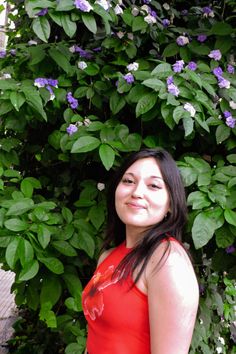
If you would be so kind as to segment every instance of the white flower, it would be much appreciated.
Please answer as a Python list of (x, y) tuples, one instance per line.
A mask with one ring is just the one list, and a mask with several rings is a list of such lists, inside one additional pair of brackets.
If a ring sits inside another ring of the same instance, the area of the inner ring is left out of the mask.
[(88, 127), (91, 123), (91, 120), (89, 118), (85, 118), (84, 121), (84, 125)]
[(123, 1), (122, 0), (118, 0), (118, 4), (121, 5), (123, 5)]
[(128, 39), (133, 40), (134, 38), (133, 33), (128, 33), (127, 35)]
[(50, 95), (49, 102), (51, 99), (51, 101), (55, 99), (55, 97), (54, 93), (50, 93)]
[(170, 11), (170, 7), (168, 3), (164, 3), (163, 6), (164, 9), (168, 11), (169, 9)]
[(138, 7), (135, 6), (133, 7), (131, 12), (133, 16), (137, 16), (139, 14), (139, 10)]
[(134, 62), (128, 65), (127, 66), (128, 71), (137, 71), (139, 67), (139, 64), (136, 62)]
[(123, 14), (123, 10), (120, 6), (120, 5), (117, 4), (114, 9), (114, 11), (116, 15)]
[(235, 103), (232, 99), (229, 103), (229, 104), (232, 109), (236, 109), (236, 101)]
[(141, 5), (141, 10), (145, 11), (148, 15), (150, 9), (148, 5), (143, 5), (142, 7)]
[(225, 341), (224, 338), (219, 336), (218, 339), (221, 344), (225, 345)]
[(219, 354), (223, 352), (223, 349), (220, 347), (216, 347), (216, 352)]
[(188, 103), (185, 103), (184, 105), (184, 109), (190, 113), (191, 117), (194, 117), (196, 113), (196, 111), (192, 104)]
[(120, 31), (118, 32), (117, 33), (117, 37), (120, 38), (120, 39), (124, 37), (124, 32)]
[(12, 75), (11, 77), (11, 74), (7, 73), (4, 73), (3, 76), (4, 79), (11, 79)]
[(70, 47), (69, 50), (71, 53), (75, 53), (75, 45), (74, 45)]
[(149, 16), (148, 14), (145, 18), (144, 16), (144, 21), (148, 23), (149, 24), (153, 24), (157, 22), (156, 18), (153, 16), (149, 14)]
[(104, 0), (96, 0), (95, 3), (99, 5), (106, 11), (111, 7), (110, 3), (108, 1)]
[(199, 322), (202, 326), (203, 322), (203, 321), (200, 317)]
[(87, 63), (83, 61), (79, 61), (78, 64), (78, 68), (82, 70), (86, 69), (87, 67)]
[(101, 191), (105, 189), (105, 184), (103, 183), (97, 183), (97, 188), (100, 192)]
[(28, 45), (32, 46), (30, 45), (36, 45), (39, 43), (35, 42), (37, 41), (32, 40), (28, 41)]

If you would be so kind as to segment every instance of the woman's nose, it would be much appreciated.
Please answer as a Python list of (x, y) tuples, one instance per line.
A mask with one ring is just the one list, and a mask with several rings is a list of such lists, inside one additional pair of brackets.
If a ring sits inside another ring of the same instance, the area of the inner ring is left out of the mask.
[(132, 196), (136, 198), (142, 198), (144, 194), (144, 190), (145, 190), (143, 183), (137, 183), (135, 186), (134, 190), (133, 188)]

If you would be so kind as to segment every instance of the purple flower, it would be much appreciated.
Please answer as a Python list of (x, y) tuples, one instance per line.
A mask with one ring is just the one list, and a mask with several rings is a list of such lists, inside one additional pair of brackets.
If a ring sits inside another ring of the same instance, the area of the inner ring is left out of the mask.
[(157, 18), (157, 13), (153, 10), (151, 10), (150, 13), (151, 16), (155, 18)]
[(12, 56), (15, 56), (16, 54), (16, 49), (10, 49), (9, 52)]
[(192, 71), (195, 71), (197, 68), (197, 64), (194, 62), (192, 61), (188, 63), (187, 68)]
[(124, 80), (128, 83), (126, 84), (132, 84), (134, 81), (134, 77), (131, 73), (127, 73), (127, 74), (123, 76)]
[(93, 51), (95, 52), (99, 52), (103, 49), (101, 47), (97, 47), (92, 49), (94, 50)]
[(218, 77), (218, 86), (221, 88), (225, 88), (229, 89), (230, 87), (230, 81), (222, 77)]
[(184, 46), (188, 44), (189, 42), (189, 41), (188, 37), (184, 36), (179, 36), (178, 38), (177, 36), (176, 43), (180, 46)]
[(73, 97), (71, 92), (68, 92), (67, 95), (67, 100), (70, 105), (70, 106), (72, 109), (76, 109), (77, 108), (79, 104), (78, 105), (78, 100)]
[(48, 85), (48, 79), (44, 78), (36, 78), (34, 81), (34, 85), (40, 88), (42, 87), (46, 87), (44, 86)]
[(152, 1), (150, 0), (143, 0), (144, 5), (145, 4), (148, 4)]
[(234, 128), (236, 123), (236, 119), (231, 116), (227, 118), (226, 119), (226, 125), (231, 128)]
[(173, 95), (177, 97), (178, 96), (180, 92), (177, 86), (172, 83), (168, 85), (167, 86), (168, 92)]
[(170, 24), (170, 21), (167, 19), (163, 19), (162, 22), (163, 27), (167, 28)]
[(92, 58), (92, 54), (89, 52), (76, 45), (75, 45), (69, 49), (74, 53), (77, 52), (75, 53), (79, 53), (79, 56), (83, 58), (90, 59)]
[(227, 118), (232, 117), (232, 116), (231, 112), (227, 111), (224, 111), (223, 113), (225, 118)]
[(231, 246), (228, 246), (225, 250), (227, 254), (230, 254), (235, 252), (236, 251), (236, 247), (235, 249), (234, 245), (229, 245)]
[(234, 74), (234, 70), (235, 72), (234, 66), (233, 66), (230, 64), (228, 64), (227, 67), (227, 72), (231, 74)]
[(223, 73), (223, 69), (222, 71), (221, 67), (217, 67), (213, 69), (213, 73), (218, 79), (221, 78), (221, 77)]
[(77, 133), (78, 127), (74, 124), (70, 124), (67, 128), (66, 130), (69, 135), (71, 135), (75, 133), (76, 131)]
[(202, 9), (203, 13), (209, 15), (212, 11), (211, 7), (205, 6), (207, 7), (203, 7)]
[(202, 43), (206, 41), (207, 37), (205, 34), (200, 34), (199, 36), (198, 34), (197, 40)]
[(59, 86), (58, 85), (58, 80), (50, 79), (46, 80), (48, 81), (48, 85), (55, 87)]
[(183, 9), (181, 12), (182, 17), (183, 16), (187, 16), (188, 14), (188, 10), (187, 9)]
[(93, 9), (89, 2), (86, 0), (75, 0), (74, 3), (75, 7), (83, 12), (89, 12)]
[(1, 51), (0, 49), (0, 58), (5, 58), (6, 54), (6, 50), (2, 49)]
[(177, 61), (176, 62), (176, 63), (172, 65), (173, 69), (174, 72), (177, 73), (182, 71), (184, 66), (184, 62), (183, 60), (179, 60)]
[(173, 84), (174, 83), (173, 76), (169, 76), (166, 81), (167, 85)]
[(208, 56), (209, 57), (217, 61), (219, 61), (221, 59), (222, 55), (220, 51), (221, 50), (215, 49), (217, 50), (212, 50)]
[(37, 14), (36, 12), (36, 16), (45, 16), (48, 12), (48, 8), (45, 8), (41, 9)]

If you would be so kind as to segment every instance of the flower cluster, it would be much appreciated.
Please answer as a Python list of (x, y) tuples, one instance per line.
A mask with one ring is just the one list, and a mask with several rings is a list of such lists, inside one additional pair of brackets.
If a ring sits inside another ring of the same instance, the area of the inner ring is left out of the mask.
[(184, 46), (188, 44), (189, 42), (189, 38), (185, 36), (181, 35), (182, 36), (177, 37), (176, 42), (179, 46)]
[(36, 78), (34, 81), (34, 86), (35, 86), (39, 88), (45, 87), (49, 92), (50, 94), (50, 100), (53, 100), (55, 97), (54, 92), (52, 88), (52, 87), (57, 88), (58, 86), (58, 80), (54, 79), (40, 78)]
[(78, 105), (78, 101), (77, 99), (73, 97), (71, 92), (68, 92), (67, 95), (67, 100), (70, 105), (71, 108), (73, 109), (77, 109), (77, 108), (79, 104)]
[(184, 66), (184, 62), (183, 60), (179, 60), (175, 62), (176, 63), (172, 65), (173, 69), (174, 72), (177, 73), (181, 72), (183, 70)]
[(231, 128), (234, 128), (236, 124), (236, 119), (232, 117), (232, 116), (231, 112), (227, 111), (224, 111), (223, 113), (226, 120), (226, 125)]
[(223, 71), (221, 67), (220, 66), (213, 69), (213, 73), (216, 77), (218, 80), (218, 86), (221, 88), (226, 88), (226, 89), (230, 88), (230, 81), (224, 78), (223, 75)]
[(123, 76), (123, 78), (126, 82), (128, 84), (132, 84), (134, 81), (134, 77), (132, 73), (127, 73), (127, 74)]
[(178, 88), (174, 83), (173, 77), (171, 76), (169, 76), (166, 81), (167, 87), (168, 92), (173, 95), (177, 97), (178, 97), (178, 96), (180, 92)]
[(209, 54), (208, 56), (213, 59), (217, 61), (219, 61), (222, 57), (221, 51), (218, 49), (214, 50), (212, 50)]
[(67, 134), (71, 136), (72, 135), (78, 131), (78, 127), (83, 126), (83, 125), (87, 127), (91, 124), (91, 122), (89, 118), (85, 118), (83, 122), (79, 121), (74, 124), (73, 123), (69, 124), (70, 125), (66, 128)]
[(68, 49), (72, 53), (79, 53), (79, 55), (81, 58), (90, 59), (93, 57), (92, 53), (88, 52), (90, 51), (85, 50), (80, 47), (76, 45), (74, 45)]
[(91, 12), (89, 11), (93, 10), (93, 8), (87, 0), (75, 0), (74, 3), (75, 7), (81, 11), (84, 12)]
[(211, 7), (207, 6), (202, 8), (203, 16), (206, 17), (214, 17), (214, 12)]

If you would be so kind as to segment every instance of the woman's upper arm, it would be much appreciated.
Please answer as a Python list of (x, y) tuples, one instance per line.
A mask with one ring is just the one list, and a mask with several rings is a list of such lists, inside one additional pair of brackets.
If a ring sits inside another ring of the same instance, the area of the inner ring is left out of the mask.
[[(147, 272), (148, 299), (149, 307), (150, 334), (151, 338), (151, 354), (188, 354), (190, 345), (198, 307), (199, 295), (199, 290), (197, 280), (190, 261), (182, 246), (175, 242), (171, 242), (170, 252), (161, 268), (156, 271)], [(153, 265), (155, 262), (155, 255), (154, 260)]]

